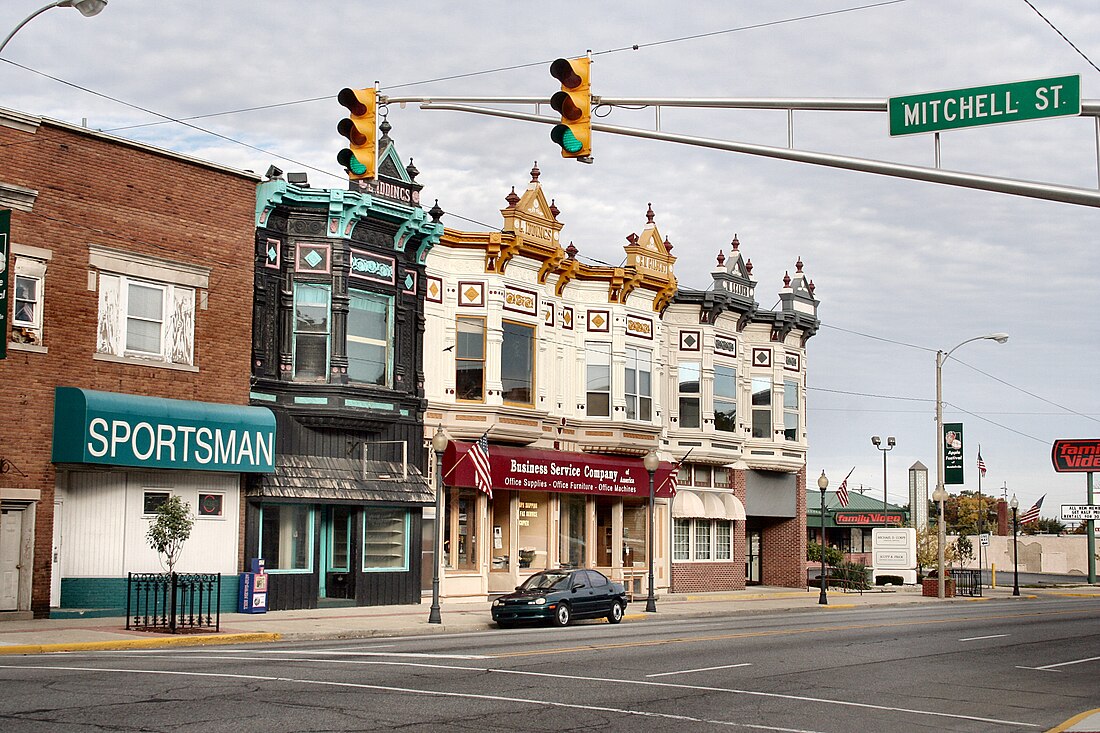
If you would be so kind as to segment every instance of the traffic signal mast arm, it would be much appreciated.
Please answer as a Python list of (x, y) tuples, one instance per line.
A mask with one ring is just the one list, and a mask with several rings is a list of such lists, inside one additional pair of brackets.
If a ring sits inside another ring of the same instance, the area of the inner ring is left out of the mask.
[[(782, 148), (660, 132), (658, 115), (657, 131), (593, 123), (590, 128), (596, 132), (623, 135), (863, 172), (1100, 208), (1100, 190), (1004, 178), (794, 149), (792, 127), (788, 131), (789, 148)], [(592, 96), (592, 106), (652, 106), (656, 108), (665, 107), (787, 110), (789, 126), (794, 111), (888, 112), (888, 100), (812, 98), (622, 98)], [(554, 125), (562, 124), (559, 119), (494, 108), (467, 106), (470, 103), (509, 104), (529, 104), (538, 106), (547, 102), (545, 97), (381, 97), (381, 103), (419, 103), (421, 109), (455, 111)], [(1098, 143), (1100, 141), (1100, 100), (1081, 99), (1081, 115), (1096, 118)]]

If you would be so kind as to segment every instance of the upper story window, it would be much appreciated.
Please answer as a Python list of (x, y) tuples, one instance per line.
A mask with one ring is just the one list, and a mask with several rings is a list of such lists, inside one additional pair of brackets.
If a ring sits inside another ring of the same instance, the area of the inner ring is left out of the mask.
[(503, 336), (501, 346), (501, 373), (503, 401), (527, 405), (534, 405), (535, 330), (534, 326), (506, 320), (502, 323)]
[(484, 402), (486, 335), (485, 317), (477, 316), (473, 317), (459, 316), (456, 323), (456, 372), (455, 376), (457, 400)]
[(128, 276), (101, 273), (99, 280), (99, 324), (97, 334), (97, 351), (102, 354), (186, 365), (193, 365), (195, 291), (191, 288), (136, 279)]
[(731, 366), (716, 364), (714, 368), (714, 397), (715, 431), (734, 432), (737, 426), (736, 413), (736, 369)]
[(586, 415), (590, 417), (611, 417), (611, 343), (590, 342), (585, 344), (586, 356)]
[(683, 362), (678, 365), (679, 424), (680, 428), (701, 428), (700, 411), (700, 386), (701, 370), (699, 362)]
[(294, 288), (294, 378), (304, 380), (323, 380), (327, 378), (328, 368), (330, 321), (330, 286), (326, 284), (302, 282), (296, 282)]
[[(25, 266), (23, 258), (17, 258), (14, 282), (14, 298), (12, 322), (12, 340), (19, 343), (42, 344), (43, 277), (29, 274), (20, 274), (21, 264)], [(41, 271), (44, 275), (44, 262)]]
[(652, 421), (652, 368), (650, 351), (633, 347), (626, 347), (625, 391), (627, 419), (633, 420)]
[(772, 381), (770, 377), (752, 377), (752, 438), (773, 439), (772, 430)]
[(784, 380), (784, 436), (786, 441), (799, 441), (800, 408), (799, 385), (797, 381)]
[(391, 386), (391, 365), (392, 321), (393, 299), (387, 296), (363, 290), (350, 289), (346, 347), (348, 362), (348, 380), (383, 386)]
[(194, 336), (197, 291), (209, 287), (209, 270), (152, 256), (122, 251), (93, 244), (89, 246), (89, 265), (98, 271), (98, 311), (96, 341), (97, 359), (150, 362), (181, 368), (193, 367), (195, 360)]

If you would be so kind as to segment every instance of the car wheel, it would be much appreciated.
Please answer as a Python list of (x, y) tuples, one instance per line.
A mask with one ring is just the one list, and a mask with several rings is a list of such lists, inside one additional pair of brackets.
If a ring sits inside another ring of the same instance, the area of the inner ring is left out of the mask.
[(553, 626), (563, 627), (569, 625), (572, 618), (571, 610), (568, 604), (560, 603), (556, 609), (552, 620)]
[(608, 614), (607, 619), (610, 624), (618, 624), (622, 620), (624, 613), (623, 604), (617, 600), (613, 600), (610, 611)]

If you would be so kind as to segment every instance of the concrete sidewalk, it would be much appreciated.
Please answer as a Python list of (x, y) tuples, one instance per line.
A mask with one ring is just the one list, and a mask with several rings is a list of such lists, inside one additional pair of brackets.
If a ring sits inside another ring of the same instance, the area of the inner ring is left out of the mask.
[[(328, 608), (271, 612), (264, 614), (222, 614), (219, 634), (165, 634), (126, 630), (123, 617), (19, 620), (0, 620), (0, 655), (27, 654), (72, 651), (252, 643), (285, 640), (349, 639), (486, 630), (492, 627), (488, 602), (442, 601), (442, 624), (428, 624), (429, 600), (420, 605)], [(637, 598), (628, 606), (625, 622), (634, 623), (679, 617), (731, 616), (779, 610), (814, 609), (822, 612), (887, 605), (943, 603), (968, 603), (1013, 598), (1010, 588), (985, 589), (983, 598), (936, 599), (922, 596), (919, 586), (876, 589), (860, 594), (829, 590), (828, 605), (820, 605), (818, 590), (760, 587), (725, 593), (673, 594), (657, 598), (657, 614), (644, 613), (645, 597)], [(1061, 588), (1023, 589), (1015, 600), (1021, 601), (1051, 594), (1079, 595), (1100, 600), (1100, 587), (1082, 586)]]

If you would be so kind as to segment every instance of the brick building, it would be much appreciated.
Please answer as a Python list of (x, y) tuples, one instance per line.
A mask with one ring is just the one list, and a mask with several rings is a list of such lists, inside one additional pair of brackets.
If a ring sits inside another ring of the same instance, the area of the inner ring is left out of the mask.
[(159, 558), (145, 544), (144, 533), (156, 505), (171, 493), (181, 495), (199, 516), (178, 568), (235, 574), (240, 566), (242, 474), (265, 469), (275, 434), (270, 412), (248, 406), (255, 186), (259, 177), (65, 123), (0, 109), (0, 208), (11, 209), (7, 355), (0, 363), (0, 414), (0, 502), (4, 517), (0, 540), (0, 610), (47, 616), (52, 608), (117, 609), (123, 605), (126, 572), (160, 570)]

